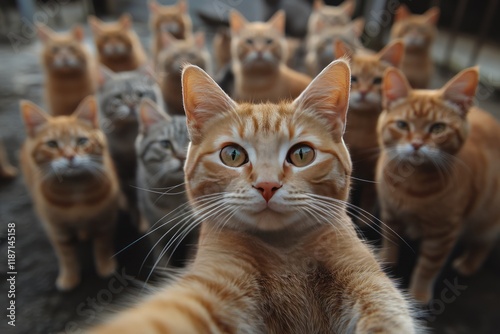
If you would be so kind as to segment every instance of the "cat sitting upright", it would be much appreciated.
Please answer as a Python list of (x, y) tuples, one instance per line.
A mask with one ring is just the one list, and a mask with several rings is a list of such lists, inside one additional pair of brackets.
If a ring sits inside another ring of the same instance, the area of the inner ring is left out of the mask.
[(44, 92), (45, 102), (50, 113), (55, 116), (64, 115), (70, 115), (77, 107), (84, 98), (95, 92), (95, 69), (93, 60), (83, 43), (84, 37), (83, 27), (79, 26), (75, 26), (70, 33), (56, 33), (48, 27), (38, 22), (37, 27), (37, 32), (42, 45), (41, 61), (45, 75)]
[(249, 23), (242, 15), (233, 9), (230, 13), (231, 37), (232, 69), (234, 74), (235, 84), (233, 93), (235, 99), (239, 101), (266, 102), (277, 102), (287, 99), (295, 99), (307, 86), (311, 80), (308, 76), (290, 69), (286, 64), (287, 57), (286, 52), (287, 48), (284, 35), (285, 15), (284, 11), (278, 11), (267, 23), (259, 22)]
[(147, 63), (146, 54), (140, 41), (132, 26), (132, 18), (127, 14), (123, 14), (117, 22), (112, 22), (106, 23), (93, 16), (89, 16), (88, 21), (93, 33), (96, 50), (97, 54), (98, 62), (115, 72), (130, 71), (136, 70)]

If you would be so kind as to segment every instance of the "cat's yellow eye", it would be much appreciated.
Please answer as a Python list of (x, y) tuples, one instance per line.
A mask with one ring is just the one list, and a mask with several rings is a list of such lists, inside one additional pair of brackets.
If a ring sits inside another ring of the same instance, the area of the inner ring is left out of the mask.
[(444, 123), (435, 123), (430, 127), (429, 132), (433, 134), (439, 134), (443, 132), (446, 128), (446, 124)]
[(49, 140), (45, 143), (48, 147), (53, 148), (58, 148), (58, 142), (55, 140)]
[(304, 167), (310, 164), (314, 160), (315, 156), (315, 152), (313, 148), (305, 144), (296, 144), (288, 151), (287, 161), (297, 167)]
[(396, 122), (397, 129), (398, 128), (402, 130), (406, 130), (405, 131), (409, 130), (409, 124), (405, 121), (400, 120)]
[(222, 162), (226, 165), (230, 167), (239, 167), (248, 162), (248, 156), (244, 149), (240, 146), (236, 144), (232, 144), (223, 148), (220, 153), (220, 158)]

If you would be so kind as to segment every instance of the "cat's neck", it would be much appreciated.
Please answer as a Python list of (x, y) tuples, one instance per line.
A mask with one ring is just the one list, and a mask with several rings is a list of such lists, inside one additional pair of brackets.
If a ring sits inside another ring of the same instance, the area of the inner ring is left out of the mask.
[(269, 86), (272, 86), (280, 80), (283, 70), (284, 64), (279, 64), (278, 66), (270, 67), (264, 71), (255, 71), (244, 69), (242, 65), (237, 63), (233, 65), (233, 72), (235, 77), (236, 85), (240, 87), (244, 90), (248, 89), (267, 90)]

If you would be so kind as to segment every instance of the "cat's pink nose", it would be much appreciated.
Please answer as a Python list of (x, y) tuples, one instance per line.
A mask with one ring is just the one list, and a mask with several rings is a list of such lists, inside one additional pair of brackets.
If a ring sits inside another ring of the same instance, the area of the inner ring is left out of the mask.
[(423, 145), (423, 142), (419, 141), (413, 141), (411, 144), (415, 151), (419, 150)]
[(261, 182), (252, 187), (258, 190), (266, 201), (267, 202), (271, 201), (270, 200), (276, 192), (276, 191), (282, 187), (282, 185), (276, 182)]

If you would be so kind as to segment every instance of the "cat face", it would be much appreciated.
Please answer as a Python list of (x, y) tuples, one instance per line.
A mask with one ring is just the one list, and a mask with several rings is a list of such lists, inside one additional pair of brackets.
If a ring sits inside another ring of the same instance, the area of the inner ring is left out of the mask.
[(133, 46), (132, 27), (132, 21), (130, 15), (125, 14), (120, 17), (119, 22), (109, 23), (105, 23), (93, 16), (90, 16), (88, 20), (94, 35), (95, 44), (98, 52), (100, 55), (108, 58), (119, 58), (131, 55)]
[[(148, 67), (144, 67), (135, 71), (115, 73), (101, 65), (99, 83), (99, 100), (101, 116), (104, 121), (111, 126), (118, 126), (121, 124), (137, 124), (137, 119), (139, 110), (139, 106), (143, 98), (148, 98), (160, 104), (162, 100), (160, 89)], [(103, 129), (108, 128), (103, 124)]]
[(85, 48), (82, 43), (84, 38), (83, 29), (79, 26), (75, 26), (70, 33), (56, 33), (46, 26), (42, 24), (37, 24), (37, 32), (39, 37), (43, 44), (42, 57), (42, 63), (47, 70), (61, 74), (79, 72), (86, 69), (88, 65), (88, 57)]
[(398, 9), (393, 27), (391, 33), (392, 38), (401, 38), (405, 43), (406, 48), (410, 50), (413, 49), (424, 49), (431, 45), (436, 35), (436, 25), (439, 18), (440, 12), (439, 8), (433, 7), (422, 15), (412, 15), (409, 11), (406, 6), (402, 5)]
[(169, 33), (177, 39), (186, 39), (190, 26), (190, 20), (187, 14), (188, 9), (186, 1), (182, 0), (179, 0), (177, 4), (172, 6), (162, 6), (155, 1), (150, 1), (149, 5), (151, 16), (151, 26), (154, 31), (159, 34), (163, 32)]
[(279, 11), (266, 23), (259, 22), (253, 23), (248, 23), (244, 17), (236, 11), (232, 10), (230, 15), (231, 35), (232, 40), (231, 45), (232, 59), (242, 65), (243, 69), (253, 71), (275, 69), (286, 60), (286, 50), (284, 33), (285, 15), (283, 11)]
[(210, 57), (205, 47), (205, 36), (203, 32), (198, 33), (194, 35), (193, 39), (189, 40), (177, 40), (167, 32), (162, 32), (162, 42), (163, 49), (159, 56), (160, 71), (165, 74), (177, 74), (180, 76), (183, 66), (187, 63), (195, 65), (207, 71), (210, 61)]
[(325, 5), (323, 0), (315, 0), (314, 2), (313, 11), (310, 17), (308, 27), (310, 33), (317, 33), (324, 29), (328, 27), (341, 26), (347, 25), (351, 21), (351, 17), (353, 13), (355, 5), (355, 1), (348, 0), (339, 6), (329, 6)]
[(97, 103), (94, 97), (89, 97), (82, 101), (72, 116), (51, 117), (34, 104), (28, 101), (21, 101), (20, 107), (28, 135), (27, 145), (33, 160), (40, 172), (44, 173), (44, 177), (48, 180), (97, 175), (102, 172), (103, 164), (103, 153), (106, 149), (106, 143), (104, 137), (97, 124)]
[(140, 131), (136, 145), (136, 150), (138, 154), (139, 164), (143, 166), (144, 175), (141, 177), (146, 179), (151, 187), (157, 187), (174, 186), (183, 183), (184, 175), (183, 168), (186, 158), (189, 141), (186, 124), (186, 117), (182, 116), (169, 116), (154, 103), (151, 100), (147, 99), (141, 103), (139, 120), (140, 126)]
[[(351, 92), (349, 106), (354, 109), (380, 110), (382, 100), (381, 93), (382, 77), (386, 69), (391, 66), (398, 67), (402, 59), (404, 52), (404, 45), (402, 41), (396, 40), (388, 45), (377, 54), (357, 53), (352, 56), (351, 67)], [(335, 42), (336, 58), (339, 58), (349, 54), (348, 48), (340, 39)]]
[(278, 230), (286, 228), (303, 228), (307, 225), (304, 221), (312, 222), (304, 217), (313, 205), (313, 197), (319, 195), (346, 200), (351, 169), (350, 158), (342, 139), (348, 102), (350, 74), (348, 66), (344, 61), (336, 61), (326, 68), (293, 103), (251, 105), (247, 104), (237, 104), (226, 95), (208, 75), (196, 67), (188, 66), (183, 73), (184, 102), (191, 142), (185, 167), (188, 196), (201, 216), (212, 203), (221, 204), (213, 221), (241, 230)]
[(440, 165), (449, 161), (446, 157), (459, 151), (467, 137), (468, 129), (466, 115), (472, 103), (479, 79), (477, 67), (462, 71), (453, 78), (441, 90), (412, 90), (404, 75), (397, 69), (391, 68), (386, 71), (383, 84), (384, 104), (385, 110), (379, 119), (378, 130), (380, 143), (385, 151), (392, 157), (403, 160), (414, 159), (421, 163)]

